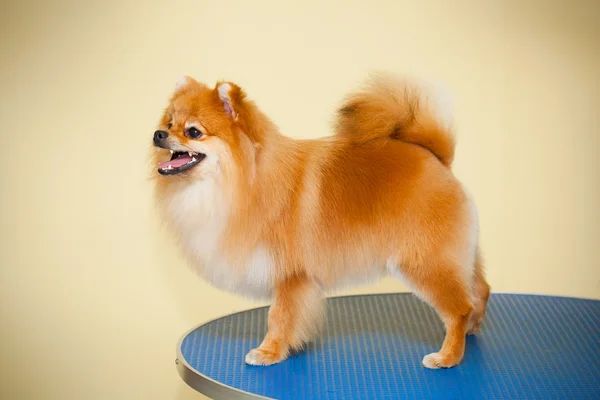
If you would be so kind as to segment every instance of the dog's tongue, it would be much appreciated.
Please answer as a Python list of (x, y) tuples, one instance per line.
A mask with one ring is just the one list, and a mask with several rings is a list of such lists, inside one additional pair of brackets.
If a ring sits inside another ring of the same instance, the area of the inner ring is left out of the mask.
[(192, 157), (191, 157), (187, 154), (183, 154), (178, 157), (174, 159), (169, 161), (161, 162), (158, 164), (158, 168), (165, 169), (163, 168), (167, 168), (170, 166), (173, 168), (177, 168), (182, 166), (186, 164), (191, 161), (192, 161)]

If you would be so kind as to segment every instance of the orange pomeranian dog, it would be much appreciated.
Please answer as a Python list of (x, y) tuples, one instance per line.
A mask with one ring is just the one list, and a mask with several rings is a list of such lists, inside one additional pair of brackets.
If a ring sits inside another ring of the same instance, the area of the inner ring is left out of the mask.
[(246, 354), (245, 362), (254, 365), (268, 365), (284, 361), (292, 351), (299, 350), (317, 334), (325, 313), (325, 292), (350, 284), (362, 284), (387, 275), (401, 277), (415, 293), (434, 307), (446, 326), (446, 336), (440, 351), (424, 356), (423, 365), (429, 368), (453, 367), (462, 361), (467, 333), (477, 333), (484, 317), (490, 289), (485, 280), (478, 242), (478, 219), (475, 205), (451, 170), (455, 146), (450, 124), (451, 115), (443, 97), (423, 86), (390, 76), (376, 76), (363, 89), (349, 96), (338, 112), (334, 136), (316, 140), (295, 140), (284, 136), (235, 83), (221, 81), (213, 89), (187, 76), (179, 81), (154, 136), (156, 174), (156, 195), (160, 210), (190, 263), (215, 287), (249, 297), (273, 299), (268, 316), (268, 332), (259, 347)]

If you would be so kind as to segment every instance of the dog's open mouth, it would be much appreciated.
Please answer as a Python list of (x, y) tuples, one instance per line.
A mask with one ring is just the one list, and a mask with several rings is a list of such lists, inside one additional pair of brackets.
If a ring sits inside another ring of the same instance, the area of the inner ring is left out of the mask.
[(171, 159), (168, 161), (158, 163), (158, 172), (163, 175), (173, 175), (188, 170), (201, 162), (207, 155), (201, 153), (187, 152), (173, 152)]

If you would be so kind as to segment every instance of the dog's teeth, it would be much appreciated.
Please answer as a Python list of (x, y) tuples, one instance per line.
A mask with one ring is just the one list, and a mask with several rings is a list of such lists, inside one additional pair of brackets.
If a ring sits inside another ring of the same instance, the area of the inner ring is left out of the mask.
[(171, 165), (168, 165), (165, 169), (169, 170), (173, 168), (172, 167)]
[(173, 154), (175, 152), (172, 150), (170, 150), (170, 153)]
[(190, 162), (195, 162), (196, 160), (196, 158), (194, 157), (192, 157), (192, 161)]
[(188, 154), (191, 158), (192, 156), (192, 152), (188, 152)]

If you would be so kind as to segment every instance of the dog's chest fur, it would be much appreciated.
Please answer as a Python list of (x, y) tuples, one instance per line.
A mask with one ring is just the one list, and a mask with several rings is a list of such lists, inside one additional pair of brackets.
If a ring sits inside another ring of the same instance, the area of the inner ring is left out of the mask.
[(191, 183), (180, 189), (172, 192), (163, 205), (165, 214), (178, 236), (182, 247), (187, 258), (198, 273), (217, 288), (255, 299), (261, 299), (269, 297), (272, 291), (273, 257), (265, 247), (261, 246), (255, 247), (248, 256), (243, 257), (237, 254), (224, 254), (221, 250), (221, 244), (228, 220), (229, 203), (220, 189), (217, 182), (212, 179), (208, 179)]

